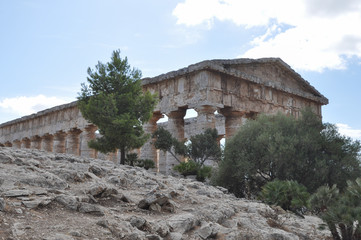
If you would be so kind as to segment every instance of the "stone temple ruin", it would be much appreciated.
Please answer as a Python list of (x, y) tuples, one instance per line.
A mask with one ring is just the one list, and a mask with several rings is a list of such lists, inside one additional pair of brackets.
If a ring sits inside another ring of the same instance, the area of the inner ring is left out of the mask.
[[(207, 128), (217, 128), (219, 135), (219, 139), (232, 137), (246, 120), (254, 118), (260, 113), (273, 114), (279, 112), (298, 117), (302, 108), (309, 107), (321, 117), (321, 106), (328, 104), (328, 100), (297, 73), (279, 58), (255, 59), (209, 60), (197, 63), (182, 69), (164, 74), (151, 78), (142, 79), (142, 88), (158, 95), (159, 101), (149, 122), (143, 126), (146, 132), (151, 133), (155, 131), (158, 126), (157, 122), (166, 115), (169, 120), (164, 125), (178, 140), (186, 140), (189, 136), (203, 132)], [(72, 102), (4, 123), (0, 125), (0, 146), (20, 148), (34, 148), (52, 152), (73, 154), (88, 157), (101, 157), (116, 161), (118, 153), (116, 152), (105, 156), (88, 147), (87, 142), (96, 137), (97, 127), (84, 119), (77, 107), (77, 102)], [(150, 141), (138, 150), (140, 158), (155, 160), (159, 172), (168, 173), (177, 162), (172, 156), (156, 150)], [(197, 117), (189, 119), (183, 119), (188, 109), (193, 109), (198, 113)]]

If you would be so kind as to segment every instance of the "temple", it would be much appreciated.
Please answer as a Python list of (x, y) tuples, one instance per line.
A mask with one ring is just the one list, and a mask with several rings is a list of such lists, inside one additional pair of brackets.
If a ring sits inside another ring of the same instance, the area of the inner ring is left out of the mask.
[[(158, 95), (159, 101), (149, 122), (144, 125), (144, 130), (148, 133), (154, 132), (159, 124), (163, 124), (178, 140), (185, 140), (191, 136), (202, 132), (208, 128), (217, 128), (220, 138), (231, 138), (248, 119), (254, 119), (259, 113), (272, 114), (279, 112), (298, 118), (303, 108), (310, 107), (313, 112), (322, 117), (321, 106), (328, 104), (328, 100), (297, 73), (279, 58), (210, 60), (200, 62), (187, 67), (151, 78), (142, 79), (142, 88)], [(118, 153), (103, 155), (88, 147), (88, 141), (96, 137), (97, 127), (83, 118), (76, 102), (72, 102), (4, 123), (0, 125), (0, 146), (20, 148), (34, 148), (52, 152), (73, 154), (88, 157), (101, 157), (116, 161)], [(156, 150), (149, 140), (142, 148), (138, 150), (140, 158), (155, 160), (158, 171), (168, 174), (177, 162), (171, 155), (165, 154)], [(184, 119), (188, 109), (193, 109), (197, 114), (195, 118)], [(165, 116), (169, 118), (167, 122), (159, 123), (157, 122)]]

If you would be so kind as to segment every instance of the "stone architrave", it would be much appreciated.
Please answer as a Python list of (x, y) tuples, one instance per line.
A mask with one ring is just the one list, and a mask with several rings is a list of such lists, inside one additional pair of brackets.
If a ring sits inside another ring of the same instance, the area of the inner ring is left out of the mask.
[(152, 134), (156, 131), (157, 127), (157, 121), (164, 116), (159, 112), (155, 112), (149, 121), (143, 125), (143, 128), (146, 134), (150, 134), (150, 135), (150, 139), (143, 145), (140, 151), (139, 156), (140, 159), (149, 159), (154, 161), (156, 166), (158, 166), (158, 163), (157, 150), (154, 146), (152, 142), (153, 140), (151, 137)]
[[(168, 116), (168, 120), (167, 129), (172, 135), (174, 137), (180, 141), (184, 141), (185, 140), (184, 135), (184, 117), (186, 113), (186, 109), (180, 109), (177, 111), (172, 111), (166, 114)], [(170, 175), (173, 171), (173, 167), (179, 163), (170, 153), (166, 153), (166, 166), (165, 173)], [(178, 160), (183, 161), (184, 160), (182, 156), (178, 156)], [(160, 169), (161, 173), (165, 169)]]
[(39, 149), (41, 149), (42, 139), (40, 136), (36, 135), (34, 136), (29, 140), (31, 141), (30, 144), (30, 148), (35, 149), (41, 150)]
[(53, 144), (54, 142), (53, 150), (54, 152), (59, 153), (65, 153), (66, 151), (66, 138), (67, 134), (65, 132), (61, 131), (54, 133), (54, 137)]
[(89, 148), (88, 143), (89, 141), (94, 139), (96, 138), (96, 134), (95, 133), (97, 129), (97, 126), (93, 125), (89, 125), (85, 127), (81, 135), (81, 143), (80, 148), (81, 148), (80, 152), (81, 156), (92, 158), (96, 158), (97, 156), (97, 151), (93, 149)]
[(54, 140), (54, 136), (51, 134), (45, 134), (42, 138), (42, 142), (41, 149), (45, 151), (52, 152), (53, 150)]
[(80, 156), (80, 135), (82, 131), (80, 129), (74, 128), (67, 132), (66, 145), (66, 153)]

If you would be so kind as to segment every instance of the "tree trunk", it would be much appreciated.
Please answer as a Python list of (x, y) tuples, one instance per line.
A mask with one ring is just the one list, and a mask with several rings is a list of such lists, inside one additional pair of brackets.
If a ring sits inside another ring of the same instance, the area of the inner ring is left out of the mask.
[(120, 150), (120, 154), (121, 152), (120, 157), (120, 164), (125, 165), (125, 149), (123, 146)]

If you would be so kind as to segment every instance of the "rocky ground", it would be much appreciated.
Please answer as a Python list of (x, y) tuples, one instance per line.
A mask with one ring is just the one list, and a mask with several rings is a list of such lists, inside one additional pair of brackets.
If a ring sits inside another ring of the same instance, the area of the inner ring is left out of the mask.
[(112, 162), (95, 159), (87, 159), (70, 155), (49, 153), (36, 150), (4, 148), (0, 146), (0, 239), (45, 239), (49, 240), (88, 239), (147, 239), (151, 240), (166, 239), (270, 239), (278, 240), (295, 239), (331, 239), (329, 231), (317, 229), (322, 221), (314, 216), (299, 217), (275, 207), (272, 208), (259, 202), (236, 198), (224, 189), (210, 186), (193, 180), (166, 176), (139, 168), (126, 166), (116, 166)]

